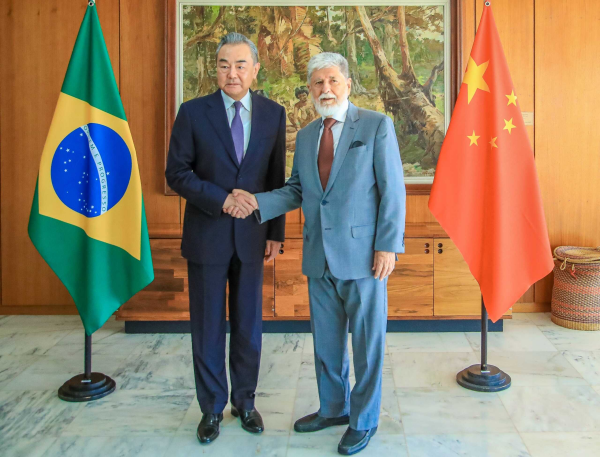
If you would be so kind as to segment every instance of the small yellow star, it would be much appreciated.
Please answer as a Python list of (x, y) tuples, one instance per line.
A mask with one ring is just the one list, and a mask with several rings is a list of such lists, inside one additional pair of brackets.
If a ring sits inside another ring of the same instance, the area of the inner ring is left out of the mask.
[(513, 90), (510, 95), (506, 95), (507, 99), (508, 97), (508, 102), (507, 106), (511, 104), (514, 104), (516, 107), (516, 103), (517, 97), (514, 93), (514, 90)]
[(466, 137), (470, 139), (470, 146), (474, 144), (478, 146), (477, 140), (481, 137), (480, 136), (476, 136), (474, 129), (473, 132), (472, 136), (468, 136)]
[(471, 56), (462, 83), (467, 84), (468, 94), (468, 102), (469, 104), (478, 89), (485, 91), (490, 92), (489, 86), (483, 78), (483, 76), (489, 64), (489, 60), (478, 66)]
[(495, 148), (499, 148), (498, 147), (495, 142), (496, 142), (497, 138), (498, 137), (493, 137), (489, 143), (490, 144), (492, 149), (495, 147)]
[(511, 130), (514, 128), (516, 128), (517, 127), (512, 124), (513, 118), (509, 119), (511, 120), (504, 120), (505, 124), (504, 130), (508, 130), (509, 134), (511, 134)]

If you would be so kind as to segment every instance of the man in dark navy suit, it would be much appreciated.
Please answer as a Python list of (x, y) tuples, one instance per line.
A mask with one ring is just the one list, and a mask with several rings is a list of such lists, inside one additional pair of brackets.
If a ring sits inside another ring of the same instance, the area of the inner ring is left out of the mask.
[(253, 405), (259, 372), (262, 335), (262, 306), (263, 260), (272, 261), (278, 253), (284, 240), (285, 217), (279, 217), (262, 226), (255, 218), (233, 218), (223, 210), (236, 206), (246, 215), (255, 210), (243, 200), (234, 198), (231, 191), (240, 188), (252, 193), (266, 192), (282, 187), (285, 182), (285, 109), (277, 103), (253, 93), (249, 89), (260, 68), (256, 46), (242, 34), (231, 33), (223, 37), (217, 48), (217, 78), (220, 89), (213, 94), (186, 102), (181, 105), (173, 127), (165, 175), (169, 186), (187, 200), (183, 229), (182, 254), (188, 261), (190, 313), (194, 367), (197, 395), (203, 415), (196, 434), (201, 443), (206, 444), (217, 438), (223, 411), (228, 401), (228, 388), (225, 364), (226, 334), (226, 286), (229, 281), (230, 366), (232, 415), (241, 417), (243, 429), (253, 433), (261, 433), (264, 429), (262, 418)]

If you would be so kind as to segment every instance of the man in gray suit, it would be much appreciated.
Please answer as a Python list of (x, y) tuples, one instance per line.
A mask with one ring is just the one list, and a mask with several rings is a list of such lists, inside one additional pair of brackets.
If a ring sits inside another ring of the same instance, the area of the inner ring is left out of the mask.
[[(359, 108), (348, 101), (351, 85), (346, 58), (336, 53), (321, 53), (310, 60), (308, 67), (308, 85), (313, 103), (321, 117), (298, 132), (292, 175), (283, 188), (253, 196), (240, 190), (233, 194), (242, 197), (259, 210), (255, 213), (262, 223), (301, 206), (305, 216), (303, 258), (303, 273), (308, 277), (311, 325), (314, 341), (314, 356), (320, 403), (320, 410), (295, 422), (296, 432), (312, 432), (335, 425), (350, 424), (338, 447), (339, 454), (351, 455), (365, 448), (377, 429), (380, 411), (382, 374), (387, 320), (387, 278), (395, 266), (396, 253), (404, 253), (405, 190), (401, 160), (393, 123), (387, 115)], [(348, 325), (351, 331), (356, 384), (350, 393), (347, 342)], [(242, 217), (242, 213), (232, 208), (231, 215)]]

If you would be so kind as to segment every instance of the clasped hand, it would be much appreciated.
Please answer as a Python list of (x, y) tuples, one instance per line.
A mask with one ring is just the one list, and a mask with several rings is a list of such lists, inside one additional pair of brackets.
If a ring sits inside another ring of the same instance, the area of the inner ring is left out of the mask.
[(240, 218), (244, 219), (254, 212), (258, 207), (257, 201), (254, 195), (243, 190), (238, 189), (234, 189), (232, 193), (228, 195), (226, 200), (223, 205), (223, 212), (224, 212), (236, 218)]
[[(223, 205), (223, 212), (228, 214), (236, 218), (245, 218), (252, 214), (258, 207), (257, 201), (254, 195), (243, 190), (235, 189), (227, 198)], [(266, 245), (264, 258), (267, 263), (276, 258), (283, 246), (281, 242), (271, 240), (267, 240)]]

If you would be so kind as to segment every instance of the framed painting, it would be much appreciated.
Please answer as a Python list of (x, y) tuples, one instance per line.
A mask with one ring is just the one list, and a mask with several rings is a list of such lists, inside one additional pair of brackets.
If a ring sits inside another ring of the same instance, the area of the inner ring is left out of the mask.
[[(210, 0), (167, 0), (167, 85), (166, 146), (179, 105), (188, 100), (209, 94), (217, 90), (215, 54), (217, 45), (223, 35), (234, 31), (244, 34), (257, 45), (261, 67), (252, 89), (285, 107), (287, 115), (287, 178), (291, 172), (297, 132), (318, 116), (309, 99), (306, 84), (308, 62), (312, 56), (324, 51), (340, 53), (347, 58), (352, 82), (350, 100), (357, 106), (385, 113), (393, 119), (399, 144), (408, 194), (429, 194), (440, 150), (460, 85), (461, 59), (461, 0), (378, 0), (370, 2), (351, 0), (307, 1), (300, 5), (296, 0), (262, 1), (225, 0), (218, 4)], [(166, 194), (172, 193), (166, 186)]]

